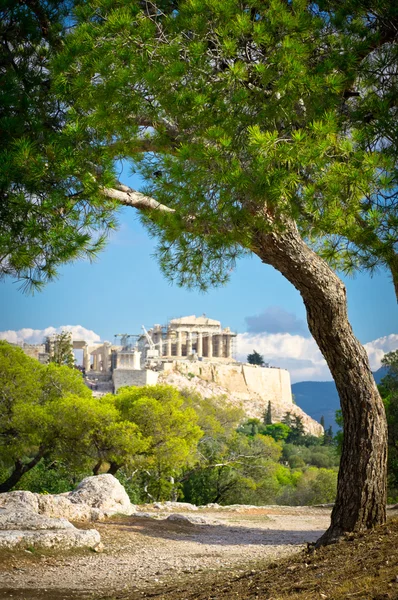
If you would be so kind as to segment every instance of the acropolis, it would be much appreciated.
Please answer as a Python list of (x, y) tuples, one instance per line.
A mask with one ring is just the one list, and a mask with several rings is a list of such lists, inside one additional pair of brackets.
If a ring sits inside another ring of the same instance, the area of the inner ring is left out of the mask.
[[(82, 370), (87, 384), (95, 395), (115, 393), (122, 387), (131, 386), (155, 385), (160, 382), (183, 388), (199, 389), (202, 394), (228, 396), (231, 401), (243, 405), (247, 415), (261, 418), (270, 401), (272, 408), (272, 414), (277, 422), (287, 411), (302, 417), (305, 430), (320, 436), (324, 429), (293, 403), (289, 371), (284, 369), (266, 366), (256, 366), (238, 362), (235, 358), (235, 346), (237, 335), (227, 327), (223, 328), (220, 322), (203, 315), (198, 317), (191, 315), (172, 319), (165, 325), (156, 324), (147, 330), (143, 325), (142, 332), (133, 334), (121, 333), (115, 335), (116, 343), (106, 342), (91, 344), (84, 340), (71, 340), (72, 349), (82, 351)], [(25, 352), (43, 362), (47, 361), (56, 341), (56, 335), (43, 345), (24, 347)]]

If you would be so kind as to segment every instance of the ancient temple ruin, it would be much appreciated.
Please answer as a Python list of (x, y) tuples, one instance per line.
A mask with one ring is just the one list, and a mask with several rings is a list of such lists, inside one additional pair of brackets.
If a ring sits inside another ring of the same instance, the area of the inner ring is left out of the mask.
[(233, 359), (233, 343), (237, 334), (232, 332), (229, 327), (222, 329), (220, 321), (208, 318), (204, 315), (199, 317), (192, 315), (170, 320), (166, 326), (154, 325), (148, 332), (159, 352), (159, 357), (173, 360), (194, 358), (199, 359)]

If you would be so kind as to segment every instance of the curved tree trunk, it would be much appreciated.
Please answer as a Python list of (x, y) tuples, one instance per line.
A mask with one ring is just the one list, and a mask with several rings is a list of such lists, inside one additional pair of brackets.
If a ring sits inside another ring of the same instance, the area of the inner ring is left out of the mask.
[(122, 465), (119, 464), (115, 462), (111, 462), (109, 467), (107, 473), (114, 475), (115, 475)]
[(11, 474), (4, 482), (0, 484), (0, 493), (8, 492), (19, 482), (23, 475), (35, 467), (46, 454), (46, 450), (40, 448), (37, 455), (27, 463), (23, 463), (21, 460), (17, 460), (14, 465), (14, 469)]
[(337, 496), (331, 519), (331, 526), (318, 541), (318, 545), (333, 542), (346, 532), (360, 531), (384, 523), (386, 519), (386, 489), (387, 429), (384, 407), (372, 375), (365, 350), (355, 337), (347, 317), (346, 293), (344, 284), (320, 257), (309, 248), (301, 237), (294, 223), (289, 223), (282, 233), (275, 234), (256, 232), (251, 250), (265, 263), (271, 265), (284, 275), (299, 291), (306, 307), (308, 326), (326, 361), (333, 377), (339, 394), (344, 424), (344, 440), (338, 480)]

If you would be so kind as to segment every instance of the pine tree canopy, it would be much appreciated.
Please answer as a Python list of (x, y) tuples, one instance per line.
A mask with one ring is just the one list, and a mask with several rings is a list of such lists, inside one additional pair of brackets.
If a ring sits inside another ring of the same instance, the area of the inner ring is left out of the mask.
[[(115, 225), (115, 210), (120, 203), (139, 208), (150, 233), (159, 239), (159, 259), (165, 274), (182, 285), (205, 287), (225, 282), (238, 256), (256, 249), (252, 231), (281, 231), (292, 218), (307, 241), (334, 265), (349, 271), (355, 268), (386, 266), (395, 274), (397, 260), (395, 251), (397, 225), (395, 171), (397, 141), (393, 124), (396, 113), (396, 10), (390, 3), (324, 2), (309, 5), (301, 0), (288, 3), (282, 1), (191, 0), (151, 3), (127, 0), (92, 0), (85, 2), (6, 2), (1, 14), (2, 52), (6, 83), (1, 120), (10, 142), (4, 145), (0, 186), (3, 195), (1, 241), (2, 271), (38, 284), (55, 275), (58, 264), (82, 256), (93, 256), (103, 244), (106, 232)], [(133, 170), (141, 174), (147, 183), (142, 195), (117, 182), (113, 164), (122, 158), (129, 161)]]

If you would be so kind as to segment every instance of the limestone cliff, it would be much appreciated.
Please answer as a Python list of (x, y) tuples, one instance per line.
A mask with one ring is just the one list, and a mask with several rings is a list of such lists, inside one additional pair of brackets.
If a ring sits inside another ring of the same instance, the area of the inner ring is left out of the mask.
[(318, 436), (323, 434), (323, 428), (319, 423), (310, 417), (298, 406), (293, 402), (289, 372), (283, 369), (258, 367), (246, 364), (196, 361), (173, 361), (164, 365), (165, 370), (159, 375), (159, 383), (163, 382), (174, 386), (180, 389), (188, 388), (193, 389), (205, 397), (225, 395), (232, 404), (242, 406), (247, 416), (262, 419), (270, 401), (271, 402), (273, 422), (279, 422), (287, 412), (301, 417), (306, 432)]

